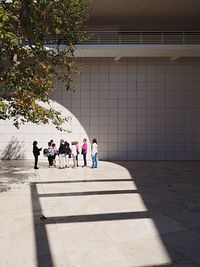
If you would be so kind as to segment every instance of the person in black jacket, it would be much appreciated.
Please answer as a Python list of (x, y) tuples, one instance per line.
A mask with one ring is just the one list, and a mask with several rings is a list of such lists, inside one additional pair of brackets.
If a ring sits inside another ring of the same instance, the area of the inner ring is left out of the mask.
[(69, 168), (69, 159), (71, 156), (71, 152), (70, 145), (66, 140), (64, 143), (66, 147), (66, 151), (65, 164), (66, 164), (65, 167)]
[(59, 155), (59, 167), (60, 169), (64, 169), (66, 164), (66, 160), (65, 159), (67, 151), (66, 146), (63, 139), (60, 140)]
[(37, 166), (38, 161), (38, 157), (40, 154), (40, 150), (41, 152), (42, 148), (39, 149), (37, 146), (38, 142), (36, 141), (34, 141), (33, 144), (33, 154), (35, 159), (34, 168), (35, 169), (39, 169)]

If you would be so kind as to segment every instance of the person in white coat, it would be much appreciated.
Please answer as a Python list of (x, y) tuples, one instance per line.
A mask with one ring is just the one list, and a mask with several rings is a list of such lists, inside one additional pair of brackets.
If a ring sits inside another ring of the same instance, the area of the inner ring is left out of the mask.
[(97, 168), (98, 164), (98, 149), (97, 140), (94, 138), (92, 141), (91, 153), (92, 159), (92, 168)]

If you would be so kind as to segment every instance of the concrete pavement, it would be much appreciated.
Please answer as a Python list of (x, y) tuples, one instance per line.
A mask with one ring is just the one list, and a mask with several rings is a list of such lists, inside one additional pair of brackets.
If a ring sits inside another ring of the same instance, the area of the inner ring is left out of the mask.
[[(151, 267), (155, 266), (186, 267), (200, 267), (200, 163), (195, 161), (153, 162), (101, 162), (98, 169), (85, 168), (67, 169), (48, 168), (46, 162), (41, 162), (38, 170), (33, 170), (32, 161), (1, 161), (0, 166), (0, 267), (34, 267), (38, 266), (53, 267)], [(41, 215), (45, 215), (47, 219), (41, 221)]]

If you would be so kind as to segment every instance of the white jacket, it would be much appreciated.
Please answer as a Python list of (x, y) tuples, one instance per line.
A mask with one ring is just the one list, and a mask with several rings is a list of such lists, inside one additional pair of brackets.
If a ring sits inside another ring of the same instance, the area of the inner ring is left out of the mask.
[(71, 148), (71, 154), (75, 156), (77, 156), (77, 150), (76, 145), (72, 145)]
[(98, 153), (98, 146), (95, 142), (94, 144), (93, 142), (91, 150), (91, 155), (93, 156)]

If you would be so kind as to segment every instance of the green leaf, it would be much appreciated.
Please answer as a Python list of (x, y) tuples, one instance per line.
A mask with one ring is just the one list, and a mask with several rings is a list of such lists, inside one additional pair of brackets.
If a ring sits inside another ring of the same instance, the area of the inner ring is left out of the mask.
[[(88, 0), (62, 0), (26, 1), (16, 0), (7, 5), (0, 4), (0, 41), (1, 45), (0, 56), (0, 119), (13, 119), (14, 125), (18, 128), (23, 124), (29, 122), (39, 124), (41, 123), (45, 124), (52, 122), (58, 130), (64, 130), (61, 125), (67, 121), (67, 118), (63, 117), (61, 113), (47, 105), (44, 107), (39, 105), (38, 102), (49, 104), (49, 99), (54, 89), (54, 80), (62, 78), (68, 90), (74, 90), (73, 83), (73, 78), (79, 73), (79, 68), (74, 57), (74, 44), (80, 42), (82, 38), (80, 31), (88, 17)], [(51, 35), (53, 39), (57, 39), (57, 50), (49, 50), (45, 49), (45, 35)], [(61, 41), (63, 37), (66, 41), (66, 50), (60, 50)]]

